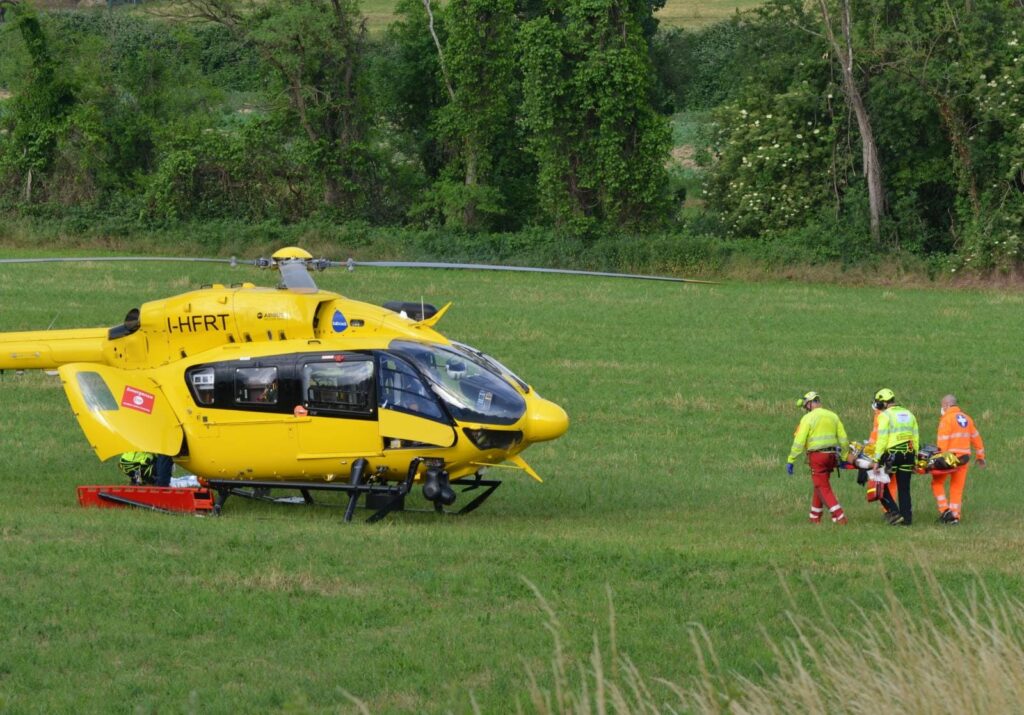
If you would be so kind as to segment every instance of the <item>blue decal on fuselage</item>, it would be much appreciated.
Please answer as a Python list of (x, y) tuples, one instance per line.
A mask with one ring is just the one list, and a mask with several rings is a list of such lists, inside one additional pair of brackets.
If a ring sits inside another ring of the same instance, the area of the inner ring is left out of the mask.
[(344, 315), (340, 310), (335, 310), (332, 320), (332, 327), (335, 332), (340, 333), (344, 331), (348, 328), (348, 323)]

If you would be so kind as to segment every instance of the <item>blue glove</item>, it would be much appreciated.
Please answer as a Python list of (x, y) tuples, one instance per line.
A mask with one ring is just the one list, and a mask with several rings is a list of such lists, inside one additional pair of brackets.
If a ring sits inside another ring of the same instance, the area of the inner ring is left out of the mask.
[(786, 471), (788, 475), (793, 475), (794, 473), (794, 464), (792, 463), (787, 463), (786, 467)]

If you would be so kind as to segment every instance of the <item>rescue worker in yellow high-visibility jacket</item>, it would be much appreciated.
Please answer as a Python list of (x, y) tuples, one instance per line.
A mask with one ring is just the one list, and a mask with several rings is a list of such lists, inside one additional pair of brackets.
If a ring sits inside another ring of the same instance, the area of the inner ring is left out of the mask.
[(912, 525), (911, 479), (916, 458), (916, 451), (920, 444), (918, 423), (915, 416), (907, 409), (896, 404), (896, 399), (892, 389), (884, 388), (876, 393), (875, 400), (881, 411), (879, 415), (877, 440), (873, 455), (874, 462), (873, 469), (883, 464), (896, 480), (899, 506), (899, 511), (889, 517), (888, 522), (892, 525)]
[[(942, 398), (940, 410), (941, 416), (937, 434), (937, 446), (940, 452), (950, 452), (960, 458), (961, 464), (952, 470), (944, 471), (932, 470), (932, 488), (940, 514), (940, 521), (947, 524), (958, 524), (961, 516), (962, 499), (968, 468), (967, 462), (973, 445), (978, 466), (984, 468), (986, 464), (984, 444), (972, 418), (961, 410), (955, 395), (949, 394)], [(950, 479), (949, 500), (945, 494), (945, 480), (948, 475)]]
[(795, 460), (806, 450), (808, 464), (811, 469), (813, 488), (809, 518), (812, 524), (820, 524), (824, 506), (828, 507), (832, 521), (838, 524), (847, 524), (847, 519), (830, 486), (830, 475), (837, 466), (840, 456), (845, 460), (848, 449), (848, 438), (842, 422), (835, 413), (822, 407), (819, 395), (811, 390), (796, 402), (808, 412), (800, 421), (795, 432), (791, 449), (787, 462), (787, 473), (793, 475)]

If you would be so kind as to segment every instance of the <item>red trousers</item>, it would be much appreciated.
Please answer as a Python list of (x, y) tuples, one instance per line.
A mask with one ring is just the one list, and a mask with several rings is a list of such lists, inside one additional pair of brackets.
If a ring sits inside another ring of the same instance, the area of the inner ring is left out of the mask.
[(830, 475), (837, 465), (837, 455), (831, 451), (826, 452), (809, 452), (807, 456), (812, 475), (813, 489), (809, 518), (814, 523), (820, 522), (823, 511), (823, 504), (828, 507), (832, 521), (838, 521), (846, 519), (844, 513), (830, 486)]

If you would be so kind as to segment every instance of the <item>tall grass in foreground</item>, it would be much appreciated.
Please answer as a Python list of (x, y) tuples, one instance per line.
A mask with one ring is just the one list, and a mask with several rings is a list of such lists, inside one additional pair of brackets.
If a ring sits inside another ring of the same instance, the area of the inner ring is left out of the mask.
[(793, 634), (785, 640), (767, 641), (774, 656), (757, 682), (722, 670), (706, 631), (695, 625), (689, 632), (702, 675), (687, 684), (647, 677), (617, 648), (615, 614), (609, 589), (609, 643), (603, 647), (595, 632), (593, 650), (585, 661), (571, 657), (565, 650), (565, 633), (554, 610), (530, 583), (547, 615), (554, 648), (548, 674), (527, 668), (530, 705), (536, 713), (724, 713), (745, 714), (796, 713), (819, 714), (878, 712), (984, 714), (1020, 712), (1024, 698), (1024, 602), (985, 591), (980, 579), (969, 597), (955, 601), (929, 572), (922, 577), (922, 601), (932, 606), (924, 611), (910, 611), (888, 586), (869, 610), (851, 605), (854, 616), (824, 612), (819, 603), (814, 618), (799, 608), (788, 615)]

